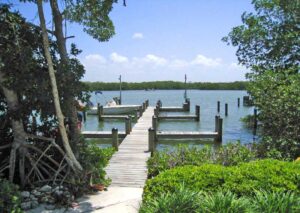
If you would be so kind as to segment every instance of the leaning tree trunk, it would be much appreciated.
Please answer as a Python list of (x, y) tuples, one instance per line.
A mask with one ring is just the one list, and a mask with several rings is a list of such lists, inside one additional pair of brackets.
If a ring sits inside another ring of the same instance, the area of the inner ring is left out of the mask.
[(77, 160), (70, 146), (69, 141), (64, 124), (64, 117), (62, 113), (60, 104), (59, 100), (59, 96), (57, 86), (56, 80), (55, 73), (52, 60), (49, 49), (49, 43), (47, 31), (45, 23), (45, 21), (43, 9), (42, 0), (37, 0), (38, 11), (40, 20), (40, 25), (42, 30), (43, 42), (44, 50), (46, 59), (48, 64), (48, 68), (51, 84), (54, 102), (56, 113), (58, 119), (59, 125), (59, 130), (62, 137), (63, 144), (68, 158), (68, 162), (71, 168), (76, 172), (83, 170), (80, 164)]
[[(66, 38), (64, 37), (63, 28), (63, 19), (57, 3), (57, 0), (50, 0), (50, 3), (52, 11), (55, 28), (54, 34), (56, 38), (58, 47), (58, 51), (60, 55), (62, 68), (67, 68), (69, 60), (66, 45)], [(77, 152), (77, 148), (76, 148), (80, 138), (80, 131), (77, 126), (78, 119), (77, 118), (77, 112), (75, 104), (75, 99), (73, 95), (74, 94), (68, 94), (65, 98), (64, 96), (66, 107), (67, 109), (66, 114), (69, 119), (70, 137), (71, 141), (71, 145), (76, 156)], [(73, 74), (71, 72), (67, 72), (67, 77), (66, 79), (68, 82), (69, 76)]]
[[(26, 143), (26, 139), (27, 135), (24, 129), (24, 126), (21, 118), (13, 115), (17, 112), (19, 108), (19, 104), (18, 97), (15, 91), (12, 90), (7, 88), (4, 83), (5, 79), (5, 77), (4, 73), (0, 71), (0, 87), (2, 90), (7, 103), (9, 113), (13, 114), (12, 115), (11, 122), (14, 139), (13, 140), (10, 153), (9, 164), (9, 179), (12, 183), (13, 182), (15, 175), (15, 170), (16, 166), (17, 156), (19, 157), (19, 174), (22, 187), (23, 185), (24, 187), (25, 172), (24, 157), (25, 159), (26, 150), (23, 145)], [(18, 151), (20, 153), (17, 155)]]

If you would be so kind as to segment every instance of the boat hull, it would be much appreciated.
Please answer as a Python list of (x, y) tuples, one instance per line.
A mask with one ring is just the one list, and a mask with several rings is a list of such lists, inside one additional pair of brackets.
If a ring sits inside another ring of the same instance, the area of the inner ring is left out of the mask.
[[(139, 109), (140, 105), (118, 105), (114, 106), (104, 106), (103, 109), (103, 113), (107, 115), (125, 114), (132, 113), (134, 111)], [(91, 107), (87, 112), (88, 113), (86, 114), (97, 115), (97, 107)]]

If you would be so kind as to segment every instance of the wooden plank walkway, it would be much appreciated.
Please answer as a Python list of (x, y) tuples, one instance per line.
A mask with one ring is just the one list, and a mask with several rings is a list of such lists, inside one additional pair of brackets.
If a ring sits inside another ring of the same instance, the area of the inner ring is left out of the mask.
[(128, 187), (143, 188), (147, 177), (147, 167), (146, 162), (150, 156), (150, 152), (148, 152), (148, 130), (152, 125), (152, 117), (154, 114), (154, 107), (148, 107), (142, 116), (134, 126), (130, 135), (127, 135), (120, 145), (119, 150), (114, 154), (110, 160), (108, 165), (105, 169), (108, 178), (112, 179), (111, 186)]

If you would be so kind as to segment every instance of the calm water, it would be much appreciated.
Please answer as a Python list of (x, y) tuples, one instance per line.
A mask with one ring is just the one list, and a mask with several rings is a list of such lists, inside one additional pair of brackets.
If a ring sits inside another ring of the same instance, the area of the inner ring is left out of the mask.
[[(202, 90), (188, 90), (188, 96), (191, 101), (191, 114), (194, 114), (195, 110), (195, 105), (200, 105), (200, 122), (190, 121), (160, 121), (158, 127), (159, 130), (197, 131), (214, 131), (214, 118), (217, 113), (217, 101), (221, 101), (221, 106), (220, 115), (223, 119), (223, 143), (239, 140), (243, 143), (248, 143), (253, 141), (252, 131), (244, 127), (242, 121), (241, 123), (240, 118), (253, 113), (253, 107), (242, 107), (242, 96), (247, 95), (246, 91), (230, 91), (226, 90), (222, 91)], [(162, 90), (148, 91), (139, 90), (135, 91), (122, 91), (122, 104), (140, 104), (147, 99), (149, 99), (150, 105), (154, 106), (159, 98), (162, 102), (163, 106), (181, 106), (184, 100), (183, 96), (184, 92), (183, 90)], [(105, 121), (99, 123), (96, 116), (89, 115), (87, 118), (87, 122), (83, 124), (83, 129), (88, 130), (110, 131), (113, 127), (117, 128), (121, 131), (124, 131), (126, 125), (121, 121)], [(104, 94), (92, 95), (91, 101), (95, 104), (99, 102), (104, 104), (115, 96), (119, 96), (119, 91), (103, 91)], [(165, 147), (172, 146), (175, 142), (166, 140), (167, 141), (160, 141), (158, 147), (159, 149)], [(225, 103), (228, 103), (228, 115), (226, 118), (224, 114), (225, 108)], [(237, 108), (237, 100), (238, 96), (241, 100), (241, 106)], [(189, 144), (199, 144), (199, 141), (190, 141)], [(177, 114), (175, 113), (167, 113), (170, 114)]]

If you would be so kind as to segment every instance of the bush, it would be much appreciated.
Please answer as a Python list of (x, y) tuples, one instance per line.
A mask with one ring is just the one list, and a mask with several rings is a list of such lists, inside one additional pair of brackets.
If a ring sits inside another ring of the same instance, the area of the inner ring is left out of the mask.
[(21, 201), (21, 197), (18, 186), (13, 184), (10, 182), (4, 179), (0, 179), (0, 212), (9, 213), (18, 213), (22, 212), (20, 208)]
[(145, 187), (143, 196), (145, 200), (151, 199), (165, 192), (174, 192), (179, 189), (180, 185), (184, 183), (188, 189), (196, 191), (208, 191), (212, 192), (221, 189), (230, 190), (239, 196), (248, 195), (253, 195), (254, 190), (262, 190), (278, 192), (290, 191), (298, 193), (300, 192), (300, 163), (286, 162), (275, 160), (260, 160), (247, 163), (242, 163), (237, 166), (224, 167), (220, 165), (206, 164), (199, 166), (184, 166), (165, 171), (154, 178), (148, 180)]
[(286, 213), (300, 212), (300, 197), (291, 192), (278, 192), (256, 191), (254, 196), (243, 196), (239, 197), (231, 191), (220, 190), (215, 192), (198, 192), (192, 191), (181, 185), (180, 190), (173, 193), (165, 193), (148, 201), (145, 201), (140, 209), (140, 213), (165, 212), (183, 213), (196, 212), (209, 212), (213, 213), (217, 212), (230, 213), (237, 213), (235, 212), (244, 213), (271, 213), (275, 212)]
[(107, 185), (109, 183), (105, 178), (105, 174), (104, 168), (108, 163), (115, 150), (112, 148), (103, 148), (105, 149), (100, 148), (95, 144), (94, 143), (90, 143), (81, 150), (80, 155), (80, 162), (83, 167), (85, 174), (85, 178), (90, 182), (88, 183), (99, 184), (103, 184)]
[(220, 147), (214, 150), (212, 147), (206, 146), (204, 148), (200, 148), (184, 146), (179, 146), (175, 149), (171, 151), (167, 150), (153, 153), (155, 154), (147, 161), (148, 167), (148, 173), (149, 177), (153, 177), (157, 175), (161, 172), (178, 166), (191, 165), (197, 165), (199, 166), (205, 163), (215, 163), (227, 166), (236, 165), (241, 162), (248, 162), (254, 160), (256, 157), (256, 152), (249, 146), (242, 145), (239, 143), (231, 143)]
[(174, 193), (166, 193), (162, 194), (154, 199), (150, 200), (147, 202), (143, 203), (139, 211), (141, 213), (162, 213), (173, 212), (188, 213), (197, 212), (197, 211), (200, 207), (199, 193), (197, 193), (187, 189), (183, 186), (181, 186), (179, 190)]

